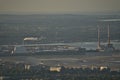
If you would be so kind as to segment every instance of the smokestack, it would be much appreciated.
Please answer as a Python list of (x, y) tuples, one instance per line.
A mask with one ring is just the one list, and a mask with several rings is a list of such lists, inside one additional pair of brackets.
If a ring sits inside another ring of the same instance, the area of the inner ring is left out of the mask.
[(108, 24), (108, 46), (110, 43), (110, 26)]
[(98, 49), (100, 49), (100, 34), (99, 25), (98, 28)]

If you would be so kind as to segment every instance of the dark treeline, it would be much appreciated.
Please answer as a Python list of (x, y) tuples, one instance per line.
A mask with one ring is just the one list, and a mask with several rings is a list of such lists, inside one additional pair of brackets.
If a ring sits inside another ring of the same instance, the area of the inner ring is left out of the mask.
[(2, 80), (119, 80), (120, 78), (120, 71), (111, 71), (110, 68), (100, 70), (102, 69), (98, 68), (92, 68), (94, 69), (88, 68), (69, 68), (61, 67), (61, 71), (60, 72), (54, 71), (50, 71), (49, 68), (50, 68), (49, 66), (41, 65), (32, 66), (29, 68), (30, 67), (25, 67), (26, 64), (20, 63), (19, 64), (9, 63), (8, 62), (3, 64), (2, 62), (0, 65), (0, 76), (2, 76), (5, 78)]

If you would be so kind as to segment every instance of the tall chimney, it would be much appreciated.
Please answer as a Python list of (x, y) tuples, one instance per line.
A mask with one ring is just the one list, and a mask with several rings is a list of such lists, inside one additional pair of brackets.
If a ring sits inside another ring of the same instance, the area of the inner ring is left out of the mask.
[(100, 34), (99, 25), (98, 28), (98, 49), (100, 49)]
[(110, 26), (108, 24), (108, 46), (110, 43)]

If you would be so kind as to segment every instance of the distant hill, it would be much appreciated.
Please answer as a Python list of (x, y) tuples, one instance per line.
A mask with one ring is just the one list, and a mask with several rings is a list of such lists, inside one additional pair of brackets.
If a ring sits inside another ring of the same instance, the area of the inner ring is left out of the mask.
[(1, 14), (0, 17), (0, 44), (12, 44), (17, 43), (21, 44), (24, 37), (44, 37), (44, 39), (39, 42), (41, 43), (58, 42), (68, 42), (85, 41), (97, 41), (97, 26), (98, 24), (101, 28), (101, 40), (106, 41), (107, 39), (107, 25), (110, 24), (111, 38), (114, 40), (120, 40), (120, 21), (103, 21), (101, 20), (112, 19), (120, 19), (120, 15), (72, 15), (68, 14), (60, 15), (6, 15), (8, 14), (4, 15)]

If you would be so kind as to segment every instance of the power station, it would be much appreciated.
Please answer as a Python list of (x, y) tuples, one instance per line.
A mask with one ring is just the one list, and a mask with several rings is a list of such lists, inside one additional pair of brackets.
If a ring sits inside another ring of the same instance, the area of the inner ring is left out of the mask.
[(111, 44), (110, 39), (110, 26), (108, 24), (108, 31), (107, 29), (108, 38), (107, 43), (108, 41), (107, 45), (101, 45), (100, 40), (100, 30), (98, 25), (98, 49), (97, 47), (98, 51), (107, 51), (109, 52), (110, 51), (114, 51), (115, 49), (113, 46), (113, 44)]

